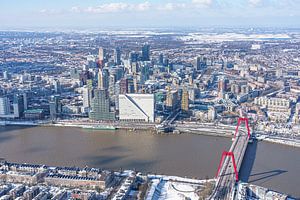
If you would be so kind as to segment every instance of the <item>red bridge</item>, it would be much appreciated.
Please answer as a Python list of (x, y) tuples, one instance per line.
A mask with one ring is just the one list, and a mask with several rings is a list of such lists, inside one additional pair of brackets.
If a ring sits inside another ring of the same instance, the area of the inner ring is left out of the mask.
[[(212, 195), (210, 199), (231, 199), (234, 195), (235, 190), (235, 186), (239, 179), (238, 175), (243, 159), (251, 134), (250, 135), (250, 130), (248, 122), (248, 118), (239, 118), (238, 121), (234, 137), (234, 140), (229, 151), (223, 151), (222, 155), (216, 176), (217, 180), (215, 188)], [(240, 128), (241, 122), (245, 122), (245, 127)]]

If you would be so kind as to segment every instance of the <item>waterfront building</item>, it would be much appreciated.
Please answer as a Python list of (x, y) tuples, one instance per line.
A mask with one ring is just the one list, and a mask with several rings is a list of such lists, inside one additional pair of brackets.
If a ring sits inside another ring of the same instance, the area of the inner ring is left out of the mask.
[(88, 87), (84, 87), (82, 91), (83, 101), (83, 107), (87, 108), (90, 107), (91, 97), (92, 99), (90, 89)]
[(28, 93), (26, 92), (24, 92), (22, 96), (23, 96), (24, 110), (27, 110), (28, 108)]
[(9, 115), (11, 111), (10, 108), (10, 102), (8, 97), (0, 97), (0, 115)]
[(13, 106), (14, 116), (15, 118), (19, 118), (23, 117), (24, 109), (24, 100), (23, 95), (17, 94), (15, 96), (14, 94)]
[(91, 103), (91, 110), (89, 114), (89, 118), (92, 120), (115, 120), (115, 112), (111, 111), (110, 106), (110, 100), (106, 90), (100, 89), (95, 89), (94, 92), (94, 96)]
[(155, 105), (154, 94), (122, 94), (120, 95), (119, 96), (119, 116), (120, 120), (125, 121), (146, 122), (154, 122), (155, 118), (154, 111)]
[(54, 120), (60, 115), (61, 111), (61, 106), (62, 108), (60, 101), (60, 96), (58, 95), (54, 95), (56, 96), (51, 96), (51, 99), (49, 103), (50, 109), (50, 117), (53, 121)]
[(28, 109), (30, 110), (25, 110), (24, 113), (24, 118), (28, 120), (39, 120), (44, 119), (44, 110), (42, 109)]
[(270, 121), (277, 122), (287, 122), (291, 115), (291, 101), (283, 98), (269, 97), (258, 97), (254, 99), (254, 103), (257, 105), (267, 109), (267, 114)]
[(208, 108), (208, 119), (209, 121), (213, 121), (216, 120), (217, 117), (216, 110), (215, 108), (211, 106), (211, 107)]

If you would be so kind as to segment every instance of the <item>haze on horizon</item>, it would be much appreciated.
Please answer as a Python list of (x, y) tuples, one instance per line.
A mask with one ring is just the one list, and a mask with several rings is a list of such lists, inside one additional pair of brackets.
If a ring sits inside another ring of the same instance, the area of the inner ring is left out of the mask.
[(138, 0), (123, 0), (119, 1), (99, 0), (47, 0), (43, 1), (39, 0), (29, 0), (25, 1), (13, 0), (9, 1), (1, 1), (0, 6), (0, 29), (11, 28), (32, 28), (43, 27), (48, 28), (52, 27), (63, 28), (73, 27), (82, 28), (95, 27), (99, 28), (108, 27), (120, 27), (124, 28), (133, 27), (189, 27), (212, 26), (231, 26), (254, 27), (289, 27), (300, 28), (300, 0), (198, 0), (169, 0), (165, 1), (153, 0), (144, 1)]

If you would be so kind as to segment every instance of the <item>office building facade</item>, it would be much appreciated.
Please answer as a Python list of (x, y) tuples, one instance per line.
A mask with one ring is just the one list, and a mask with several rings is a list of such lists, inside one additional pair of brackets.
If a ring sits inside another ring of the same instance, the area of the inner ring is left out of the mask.
[(155, 118), (155, 101), (154, 94), (123, 94), (119, 95), (119, 116), (120, 120), (124, 121), (145, 122), (154, 122)]

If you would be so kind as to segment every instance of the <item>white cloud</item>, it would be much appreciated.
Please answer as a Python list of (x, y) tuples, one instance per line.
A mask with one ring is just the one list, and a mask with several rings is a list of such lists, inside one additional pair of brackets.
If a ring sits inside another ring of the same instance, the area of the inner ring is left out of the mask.
[(97, 6), (93, 7), (89, 7), (83, 10), (86, 12), (91, 13), (104, 13), (117, 12), (122, 11), (128, 8), (129, 6), (128, 4), (124, 3), (107, 3), (109, 4), (104, 4)]
[(77, 13), (81, 12), (81, 10), (78, 6), (74, 6), (70, 9), (71, 11), (72, 12)]
[(61, 14), (65, 11), (62, 10), (54, 9), (42, 9), (38, 11), (40, 13), (44, 15), (54, 15)]
[(192, 3), (199, 7), (208, 7), (212, 5), (213, 4), (213, 0), (192, 0)]
[(249, 2), (250, 6), (255, 7), (261, 4), (262, 2), (262, 0), (248, 0), (248, 4)]
[(165, 3), (167, 4), (159, 5), (157, 8), (158, 10), (162, 10), (171, 11), (178, 9), (186, 8), (187, 7), (186, 4), (182, 3)]
[(135, 4), (133, 5), (133, 9), (132, 10), (140, 11), (144, 11), (149, 10), (151, 6), (149, 2), (143, 2), (145, 3)]
[(86, 8), (72, 7), (71, 10), (72, 12), (76, 12), (95, 13), (113, 13), (125, 11), (145, 11), (150, 9), (151, 8), (151, 4), (149, 2), (145, 2), (137, 4), (132, 4), (134, 3), (128, 4), (130, 3), (125, 3), (119, 2), (121, 3), (112, 3), (102, 4), (98, 6), (91, 6)]

